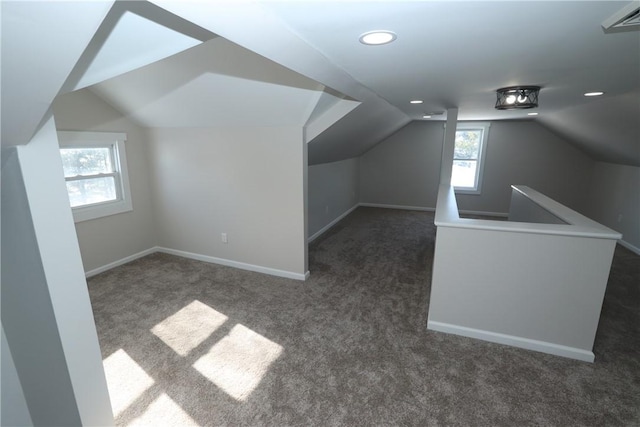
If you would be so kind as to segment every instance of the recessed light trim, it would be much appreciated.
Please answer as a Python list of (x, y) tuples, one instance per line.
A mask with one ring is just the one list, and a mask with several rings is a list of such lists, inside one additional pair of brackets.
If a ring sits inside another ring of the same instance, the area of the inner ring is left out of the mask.
[(382, 45), (390, 43), (394, 41), (397, 37), (395, 33), (391, 31), (383, 30), (377, 30), (364, 33), (360, 35), (359, 40), (362, 44), (369, 45)]
[(419, 100), (415, 99), (417, 100), (411, 100), (410, 103), (413, 104), (422, 104), (423, 102), (423, 100)]
[(594, 92), (590, 92), (584, 93), (585, 98), (586, 97), (591, 97), (604, 95), (604, 92), (600, 91), (592, 91)]

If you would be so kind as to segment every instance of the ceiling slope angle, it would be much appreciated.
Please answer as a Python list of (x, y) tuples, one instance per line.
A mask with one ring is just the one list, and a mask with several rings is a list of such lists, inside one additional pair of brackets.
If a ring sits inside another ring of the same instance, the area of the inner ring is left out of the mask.
[(640, 31), (640, 2), (635, 1), (628, 4), (605, 20), (602, 24), (603, 30), (607, 33), (630, 31)]
[(546, 115), (538, 121), (553, 132), (563, 137), (569, 141), (573, 141), (592, 158), (611, 163), (623, 164), (640, 167), (640, 92), (636, 91), (615, 96), (611, 96), (593, 100), (590, 104), (584, 105), (570, 106), (551, 115)]
[[(346, 95), (345, 99), (356, 100), (361, 103), (349, 113), (310, 140), (308, 161), (310, 165), (333, 162), (359, 156), (408, 123), (411, 118), (343, 69), (322, 52), (296, 29), (283, 20), (279, 12), (263, 1), (235, 1), (221, 0), (214, 2), (177, 2), (173, 0), (150, 0), (154, 3), (231, 41), (298, 73)], [(334, 12), (333, 19), (342, 15), (343, 2), (328, 2), (324, 4)], [(348, 109), (346, 102), (336, 109)], [(320, 115), (314, 115), (309, 125), (316, 119), (320, 120)], [(297, 2), (282, 2), (287, 5), (296, 6)], [(313, 130), (308, 128), (309, 135), (313, 135)], [(334, 20), (329, 20), (332, 30)]]
[(3, 1), (1, 5), (1, 98), (2, 146), (22, 145), (28, 143), (39, 125), (46, 118), (52, 101), (58, 93), (91, 39), (109, 11), (112, 2), (57, 2), (35, 1), (27, 2)]
[[(260, 3), (270, 9), (288, 28), (340, 69), (414, 120), (420, 120), (429, 112), (458, 107), (460, 120), (532, 120), (527, 111), (495, 110), (496, 88), (525, 85), (541, 86), (539, 114), (535, 119), (567, 137), (569, 141), (598, 160), (637, 164), (638, 143), (635, 127), (639, 119), (630, 116), (638, 108), (627, 100), (640, 97), (640, 32), (631, 30), (640, 19), (635, 13), (639, 1), (511, 2), (377, 1), (321, 1), (287, 2), (264, 0)], [(362, 46), (357, 36), (374, 29), (384, 29), (396, 32), (398, 38), (392, 43), (380, 46)], [(346, 120), (361, 118), (363, 124), (376, 123), (387, 118), (375, 114), (359, 117), (364, 105), (317, 138), (326, 147), (336, 145), (331, 131), (338, 128)], [(609, 34), (603, 30), (604, 20), (613, 15), (621, 19), (626, 31)], [(544, 22), (544, 31), (517, 31), (509, 33), (507, 22), (516, 23), (514, 28), (526, 27), (525, 22)], [(602, 90), (605, 94), (602, 100), (585, 99), (583, 93)], [(581, 129), (590, 128), (592, 123), (601, 123), (597, 131), (584, 138)], [(309, 147), (309, 159), (318, 158), (313, 142)], [(604, 119), (613, 114), (630, 120)], [(408, 102), (413, 99), (424, 100), (419, 106)], [(518, 17), (528, 17), (518, 26)]]
[(312, 141), (318, 136), (361, 104), (359, 101), (354, 100), (347, 98), (343, 95), (334, 92), (329, 90), (324, 90), (318, 98), (318, 101), (305, 126), (305, 141), (308, 143)]
[(111, 9), (92, 39), (64, 86), (63, 92), (80, 89), (144, 66), (155, 62), (218, 36), (153, 4), (145, 1), (117, 1)]
[(354, 105), (355, 101), (319, 83), (222, 38), (218, 37), (162, 60), (92, 86), (90, 90), (114, 107), (141, 125), (150, 128), (191, 127), (256, 126), (303, 126), (310, 121), (320, 123), (319, 117), (329, 115), (333, 118), (332, 123), (349, 111), (342, 104)]

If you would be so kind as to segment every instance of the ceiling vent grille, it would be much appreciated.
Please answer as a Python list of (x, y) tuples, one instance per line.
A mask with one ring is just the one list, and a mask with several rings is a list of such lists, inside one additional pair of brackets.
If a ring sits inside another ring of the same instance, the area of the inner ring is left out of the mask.
[(610, 33), (628, 31), (640, 31), (640, 5), (636, 0), (617, 12), (603, 22), (602, 26), (605, 33)]

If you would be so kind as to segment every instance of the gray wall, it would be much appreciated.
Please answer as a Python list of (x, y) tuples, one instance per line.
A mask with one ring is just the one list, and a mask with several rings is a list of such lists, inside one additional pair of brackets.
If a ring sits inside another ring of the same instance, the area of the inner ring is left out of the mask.
[(444, 127), (442, 122), (427, 122), (413, 121), (364, 154), (360, 158), (360, 202), (366, 203), (435, 208), (440, 175), (440, 166), (444, 133)]
[(133, 206), (133, 211), (82, 222), (76, 223), (76, 229), (85, 271), (89, 271), (150, 248), (156, 245), (155, 218), (150, 195), (150, 175), (148, 163), (146, 134), (144, 130), (86, 89), (59, 96), (55, 101), (53, 107), (57, 130), (125, 132), (127, 134), (126, 151)]
[(590, 185), (590, 196), (586, 214), (596, 221), (623, 234), (623, 241), (635, 247), (636, 252), (640, 252), (640, 167), (622, 165), (600, 162), (596, 162)]
[[(159, 231), (159, 245), (167, 248), (299, 274), (306, 273), (306, 237), (304, 207), (306, 152), (302, 137), (302, 128), (288, 127), (242, 127), (238, 128), (223, 128), (153, 129), (149, 131), (151, 161), (153, 173), (153, 191)], [(223, 231), (228, 237), (227, 245), (220, 242)]]
[(497, 212), (508, 212), (511, 193), (510, 185), (515, 184), (528, 186), (577, 211), (584, 211), (590, 178), (594, 162), (584, 153), (539, 125), (534, 121), (494, 121), (491, 125), (487, 147), (485, 168), (481, 195), (457, 195), (458, 207), (462, 210)]
[(309, 166), (308, 173), (308, 225), (310, 238), (333, 222), (358, 204), (359, 198), (359, 175), (358, 158), (331, 163)]
[(2, 378), (0, 394), (1, 398), (0, 413), (0, 425), (7, 426), (29, 426), (33, 424), (14, 361), (4, 333), (3, 327), (1, 332), (0, 361), (1, 365), (0, 372), (0, 377)]
[[(481, 195), (457, 195), (458, 206), (461, 210), (502, 213), (508, 213), (512, 184), (527, 185), (578, 211), (584, 210), (588, 191), (587, 187), (594, 164), (586, 155), (533, 121), (495, 121), (490, 125)], [(361, 158), (360, 170), (361, 202), (380, 204), (435, 208), (444, 130), (442, 122), (426, 122), (414, 121), (366, 153)]]

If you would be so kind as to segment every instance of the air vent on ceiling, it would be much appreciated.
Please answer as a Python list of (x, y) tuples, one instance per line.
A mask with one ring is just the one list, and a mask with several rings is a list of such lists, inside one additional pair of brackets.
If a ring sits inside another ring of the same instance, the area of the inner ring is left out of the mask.
[(605, 33), (621, 32), (626, 31), (640, 31), (640, 5), (636, 0), (623, 8), (604, 21), (602, 24), (603, 29)]

